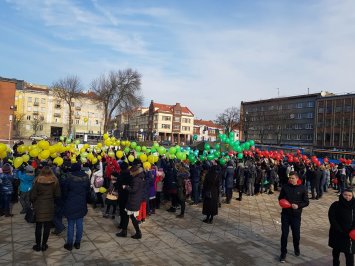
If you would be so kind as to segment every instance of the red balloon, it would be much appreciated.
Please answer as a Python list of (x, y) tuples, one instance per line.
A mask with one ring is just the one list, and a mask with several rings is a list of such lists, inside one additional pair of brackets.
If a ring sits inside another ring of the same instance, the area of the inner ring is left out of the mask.
[(293, 158), (294, 157), (288, 157), (288, 162), (291, 163), (294, 161)]
[(294, 161), (295, 163), (299, 163), (299, 159), (296, 157), (295, 156)]
[(315, 165), (318, 167), (322, 166), (320, 165), (322, 164), (318, 161), (314, 163), (316, 164)]
[(352, 240), (355, 240), (355, 229), (354, 229), (350, 231), (349, 235)]
[(329, 160), (328, 158), (324, 158), (323, 160), (326, 164), (327, 162), (328, 164)]
[(333, 167), (336, 165), (334, 163), (330, 163), (330, 167), (334, 168)]
[(281, 150), (278, 152), (282, 155), (285, 153), (283, 152), (285, 151)]
[(346, 164), (349, 165), (353, 162), (351, 161), (353, 160), (349, 159), (347, 161), (346, 159)]
[(306, 155), (303, 155), (302, 157), (302, 161), (303, 159), (304, 161), (308, 159)]
[(291, 208), (292, 206), (290, 202), (285, 199), (281, 199), (280, 201), (279, 199), (279, 205), (283, 208)]

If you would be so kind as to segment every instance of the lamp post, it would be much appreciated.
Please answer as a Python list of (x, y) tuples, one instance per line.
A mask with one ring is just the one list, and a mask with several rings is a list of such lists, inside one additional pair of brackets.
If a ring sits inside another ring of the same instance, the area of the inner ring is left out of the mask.
[(8, 142), (10, 146), (11, 136), (11, 129), (12, 125), (13, 115), (9, 115), (9, 127)]

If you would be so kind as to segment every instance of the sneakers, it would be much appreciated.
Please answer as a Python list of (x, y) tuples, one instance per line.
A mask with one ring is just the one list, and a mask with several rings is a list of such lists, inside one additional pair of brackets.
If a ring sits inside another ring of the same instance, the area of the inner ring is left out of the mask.
[(279, 259), (280, 263), (285, 263), (286, 262), (285, 258), (286, 260), (286, 254), (281, 254)]

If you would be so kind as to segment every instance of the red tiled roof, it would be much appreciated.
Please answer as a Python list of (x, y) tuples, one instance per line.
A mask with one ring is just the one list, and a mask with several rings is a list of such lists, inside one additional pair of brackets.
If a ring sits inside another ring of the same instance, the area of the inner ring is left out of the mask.
[(209, 120), (195, 119), (194, 121), (194, 125), (201, 126), (205, 126), (213, 128), (223, 129), (223, 127), (214, 123), (213, 121)]
[[(155, 112), (165, 112), (172, 113), (173, 111), (173, 107), (176, 105), (170, 105), (158, 103), (153, 102), (153, 106), (155, 110)], [(193, 117), (193, 114), (188, 107), (182, 106), (181, 105), (181, 110), (182, 114), (192, 115)]]

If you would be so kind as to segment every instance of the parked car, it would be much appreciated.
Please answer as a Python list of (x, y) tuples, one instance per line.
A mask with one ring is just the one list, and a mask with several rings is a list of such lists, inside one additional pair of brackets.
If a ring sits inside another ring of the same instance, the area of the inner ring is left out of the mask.
[(171, 141), (164, 140), (166, 141), (162, 141), (161, 144), (161, 145), (166, 146), (171, 146), (172, 145)]
[(46, 140), (49, 138), (45, 135), (32, 135), (28, 138), (31, 140)]

